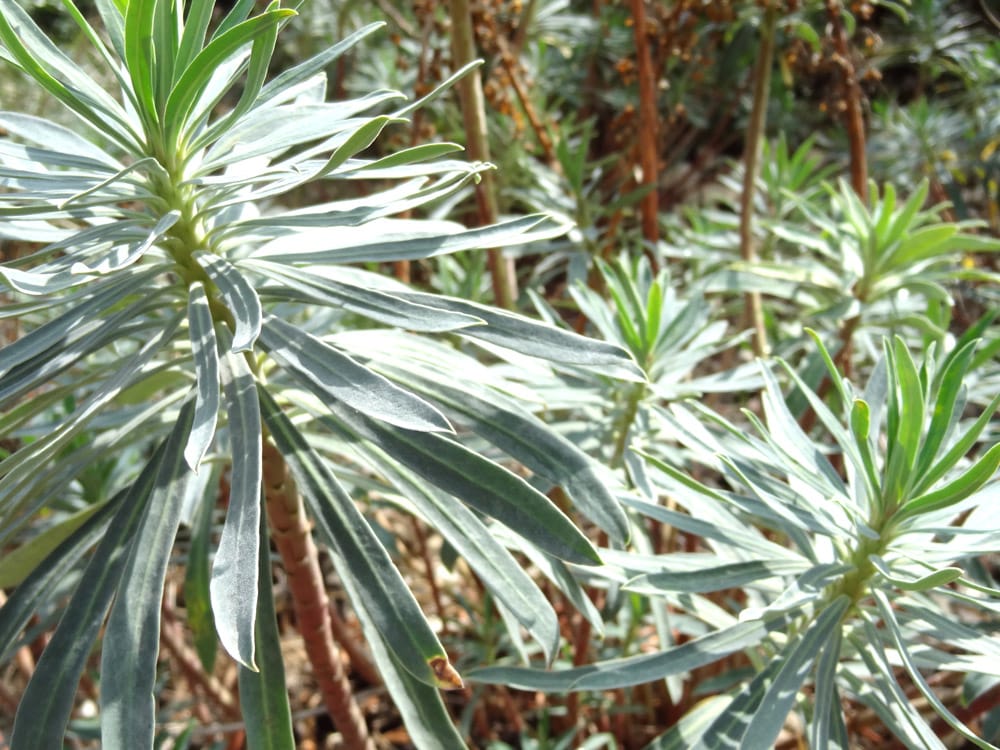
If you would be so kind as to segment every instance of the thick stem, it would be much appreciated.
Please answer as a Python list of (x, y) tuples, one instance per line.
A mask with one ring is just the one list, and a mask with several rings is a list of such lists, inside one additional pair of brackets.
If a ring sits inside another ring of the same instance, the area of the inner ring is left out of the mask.
[[(457, 83), (460, 98), (469, 157), (474, 160), (484, 162), (490, 161), (485, 103), (480, 76), (474, 71)], [(452, 54), (455, 67), (459, 68), (475, 60), (477, 55), (468, 0), (450, 0), (450, 11), (452, 26)], [(490, 249), (488, 253), (488, 262), (495, 301), (498, 306), (512, 310), (518, 295), (516, 274), (513, 259), (504, 255), (500, 249)], [(483, 226), (496, 223), (499, 213), (494, 172), (485, 171), (476, 187), (476, 194), (479, 222)]]
[(868, 175), (866, 155), (866, 139), (862, 104), (863, 96), (855, 67), (853, 63), (847, 35), (842, 22), (842, 8), (839, 0), (827, 0), (827, 11), (836, 58), (843, 75), (843, 113), (849, 144), (851, 183), (854, 190), (864, 203), (868, 200)]
[[(757, 263), (757, 254), (753, 239), (754, 199), (759, 159), (765, 128), (774, 50), (775, 27), (778, 16), (776, 2), (768, 2), (760, 30), (760, 46), (754, 76), (753, 103), (744, 148), (744, 178), (740, 209), (740, 247), (742, 259), (749, 264)], [(767, 355), (768, 346), (760, 291), (752, 291), (745, 294), (745, 320), (752, 325), (754, 332), (754, 348), (756, 356), (763, 357)]]
[(638, 82), (639, 86), (639, 132), (638, 136), (639, 160), (642, 173), (642, 185), (650, 188), (640, 205), (643, 236), (648, 246), (651, 265), (655, 274), (658, 266), (654, 249), (658, 239), (659, 202), (658, 193), (658, 159), (657, 140), (658, 120), (655, 72), (653, 68), (647, 33), (647, 23), (644, 0), (632, 0), (633, 29), (636, 48)]
[(345, 747), (355, 750), (375, 750), (375, 745), (368, 732), (366, 724), (342, 665), (340, 651), (332, 635), (328, 599), (319, 562), (318, 552), (312, 538), (310, 525), (300, 496), (283, 457), (270, 441), (265, 441), (263, 449), (263, 471), (265, 498), (271, 534), (285, 567), (298, 628), (327, 709), (343, 739)]

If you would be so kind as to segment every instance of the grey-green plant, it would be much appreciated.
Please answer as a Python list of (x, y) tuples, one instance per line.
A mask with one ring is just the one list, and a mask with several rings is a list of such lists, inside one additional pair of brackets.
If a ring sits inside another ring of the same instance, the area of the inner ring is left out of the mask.
[[(586, 425), (576, 441), (592, 447), (610, 467), (620, 468), (631, 444), (656, 444), (661, 427), (657, 413), (664, 404), (687, 398), (755, 390), (761, 383), (754, 364), (744, 363), (723, 371), (713, 371), (709, 364), (724, 353), (732, 354), (747, 335), (730, 333), (728, 321), (718, 318), (717, 310), (696, 284), (683, 290), (665, 268), (654, 274), (645, 255), (630, 258), (624, 254), (612, 263), (594, 259), (606, 297), (580, 280), (568, 290), (578, 310), (596, 336), (628, 351), (645, 374), (644, 382), (620, 382), (597, 373), (542, 363), (526, 379), (526, 384), (538, 391), (552, 411), (576, 411), (572, 419)], [(551, 321), (558, 322), (558, 314), (535, 294), (536, 307)]]
[(877, 337), (888, 332), (918, 336), (940, 341), (947, 330), (952, 302), (949, 285), (963, 279), (995, 280), (989, 270), (964, 267), (962, 254), (1000, 251), (1000, 242), (990, 236), (972, 233), (982, 222), (951, 222), (941, 217), (946, 203), (926, 208), (929, 186), (925, 179), (905, 201), (898, 200), (894, 184), (886, 183), (881, 190), (872, 182), (867, 206), (844, 181), (827, 186), (825, 200), (798, 201), (796, 213), (806, 219), (768, 222), (766, 230), (778, 239), (772, 257), (752, 265), (735, 262), (706, 283), (712, 292), (754, 289), (793, 305), (784, 315), (799, 331), (803, 322), (836, 335), (837, 358), (847, 364), (855, 350), (878, 351)]
[[(403, 105), (397, 92), (377, 90), (344, 101), (328, 101), (326, 69), (378, 26), (372, 25), (269, 78), (269, 68), (279, 31), (297, 15), (276, 0), (258, 13), (250, 0), (218, 14), (213, 0), (97, 0), (98, 29), (68, 0), (64, 9), (117, 84), (106, 91), (50, 40), (15, 0), (0, 0), (0, 53), (6, 70), (24, 75), (73, 114), (74, 127), (14, 111), (0, 112), (0, 237), (24, 243), (29, 252), (0, 266), (1, 319), (18, 323), (24, 334), (0, 351), (0, 435), (21, 444), (0, 462), (0, 546), (21, 550), (0, 560), (0, 577), (15, 588), (0, 612), (0, 655), (11, 658), (32, 615), (57, 625), (21, 700), (10, 741), (16, 750), (61, 746), (81, 672), (100, 633), (101, 738), (106, 748), (152, 748), (157, 707), (154, 699), (163, 584), (179, 524), (192, 525), (187, 603), (191, 629), (210, 654), (215, 635), (240, 667), (240, 697), (251, 747), (291, 747), (292, 733), (270, 581), (269, 545), (274, 497), (302, 493), (319, 542), (328, 548), (387, 686), (419, 746), (463, 746), (437, 691), (460, 683), (441, 644), (364, 512), (338, 479), (355, 461), (374, 471), (460, 551), (514, 619), (552, 656), (559, 636), (556, 614), (493, 531), (507, 526), (509, 545), (543, 561), (592, 565), (600, 560), (590, 540), (543, 494), (556, 483), (614, 539), (625, 542), (628, 522), (586, 456), (533, 419), (530, 445), (508, 434), (522, 416), (512, 399), (493, 398), (493, 380), (477, 380), (474, 360), (466, 358), (419, 393), (402, 382), (420, 345), (385, 352), (400, 375), (379, 373), (338, 342), (339, 326), (360, 328), (375, 341), (378, 329), (480, 341), (634, 380), (644, 377), (626, 351), (480, 304), (383, 285), (377, 264), (556, 237), (566, 226), (539, 214), (472, 231), (442, 219), (391, 218), (443, 199), (477, 180), (485, 166), (448, 157), (461, 148), (448, 142), (419, 145), (376, 158), (363, 155), (374, 140), (428, 100)], [(444, 413), (465, 387), (493, 408), (481, 421), (491, 457), (467, 446)], [(108, 487), (61, 513), (43, 534), (38, 525), (100, 460), (121, 459)], [(209, 532), (221, 468), (228, 470), (228, 505), (217, 545)], [(299, 208), (285, 209), (281, 201), (307, 185), (325, 198)], [(522, 458), (534, 470), (533, 486), (503, 465), (502, 453)]]
[(996, 552), (1000, 531), (996, 510), (1000, 445), (981, 442), (1000, 405), (998, 394), (983, 409), (968, 414), (965, 384), (985, 322), (945, 352), (934, 345), (916, 359), (900, 338), (884, 339), (882, 355), (864, 388), (841, 376), (817, 335), (813, 336), (834, 383), (837, 405), (830, 409), (787, 364), (780, 363), (790, 382), (807, 396), (823, 427), (823, 438), (804, 433), (790, 410), (776, 373), (761, 366), (763, 421), (747, 410), (739, 423), (696, 402), (671, 404), (674, 432), (702, 467), (700, 479), (645, 452), (650, 492), (625, 500), (629, 509), (701, 540), (696, 551), (656, 555), (602, 549), (606, 565), (582, 575), (650, 598), (652, 608), (664, 609), (684, 643), (650, 642), (646, 653), (559, 670), (496, 666), (471, 673), (471, 679), (555, 692), (607, 690), (689, 675), (698, 668), (737, 654), (751, 669), (735, 671), (649, 748), (763, 748), (773, 746), (784, 726), (800, 726), (810, 747), (848, 749), (856, 740), (844, 711), (845, 700), (867, 707), (907, 748), (945, 748), (950, 734), (979, 748), (996, 746), (955, 717), (955, 702), (942, 699), (928, 676), (941, 671), (964, 674), (968, 695), (974, 696), (1000, 681), (1000, 653), (995, 636), (1000, 610), (1000, 589), (980, 572), (979, 557)]

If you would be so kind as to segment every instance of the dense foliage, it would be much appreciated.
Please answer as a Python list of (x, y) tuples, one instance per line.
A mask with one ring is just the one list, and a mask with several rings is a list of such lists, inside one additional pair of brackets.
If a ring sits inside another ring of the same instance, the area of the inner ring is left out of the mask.
[(335, 735), (347, 747), (883, 748), (1000, 745), (999, 613), (1000, 339), (995, 251), (1000, 250), (998, 23), (985, 4), (938, 0), (899, 2), (556, 2), (274, 3), (153, 0), (40, 3), (0, 0), (0, 737), (14, 747), (313, 747)]

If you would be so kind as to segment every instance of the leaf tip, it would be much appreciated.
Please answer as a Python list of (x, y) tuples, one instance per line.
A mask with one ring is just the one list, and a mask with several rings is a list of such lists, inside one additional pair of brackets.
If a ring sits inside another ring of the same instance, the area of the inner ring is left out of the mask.
[(461, 677), (445, 656), (438, 656), (431, 659), (428, 663), (434, 675), (436, 684), (440, 688), (448, 690), (456, 690), (464, 688), (464, 683)]

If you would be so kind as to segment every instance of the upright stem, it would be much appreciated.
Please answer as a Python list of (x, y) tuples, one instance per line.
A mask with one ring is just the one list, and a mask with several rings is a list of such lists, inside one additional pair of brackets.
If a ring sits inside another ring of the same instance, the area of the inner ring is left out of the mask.
[[(632, 0), (633, 29), (636, 47), (637, 69), (639, 88), (639, 132), (638, 136), (639, 158), (642, 174), (642, 185), (651, 188), (640, 203), (643, 237), (651, 248), (655, 247), (658, 240), (659, 212), (658, 185), (658, 160), (657, 137), (658, 124), (656, 83), (646, 29), (647, 23), (644, 0)], [(656, 274), (658, 263), (654, 252), (649, 252), (652, 269)]]
[[(466, 76), (457, 84), (462, 110), (469, 156), (476, 161), (490, 162), (485, 104), (480, 76), (475, 72)], [(459, 68), (475, 60), (477, 55), (468, 0), (449, 0), (452, 25), (452, 54), (455, 67)], [(509, 309), (513, 308), (518, 295), (516, 275), (513, 259), (504, 255), (500, 249), (490, 249), (488, 253), (488, 261), (495, 301), (498, 306)], [(476, 187), (477, 204), (480, 224), (485, 226), (496, 222), (499, 214), (496, 192), (496, 184), (493, 172), (485, 171)]]
[(844, 102), (843, 113), (849, 144), (851, 183), (854, 190), (864, 203), (868, 202), (868, 178), (866, 154), (866, 139), (862, 104), (863, 96), (857, 74), (852, 59), (847, 35), (842, 22), (842, 8), (839, 0), (827, 0), (827, 13), (830, 20), (830, 28), (837, 62), (843, 74), (843, 84)]
[[(760, 31), (760, 47), (754, 75), (753, 101), (744, 148), (744, 177), (740, 211), (740, 247), (742, 259), (749, 264), (756, 263), (758, 258), (753, 238), (754, 199), (759, 158), (765, 127), (773, 61), (775, 28), (778, 13), (776, 3), (772, 0), (767, 5)], [(752, 325), (754, 332), (754, 348), (756, 356), (765, 357), (768, 350), (761, 295), (758, 290), (745, 293), (745, 317)]]
[(272, 537), (283, 561), (288, 579), (297, 625), (327, 709), (348, 750), (376, 750), (343, 668), (339, 649), (332, 635), (328, 600), (319, 563), (318, 551), (312, 539), (310, 525), (299, 493), (282, 455), (269, 441), (265, 440), (263, 450), (263, 472), (266, 507)]

